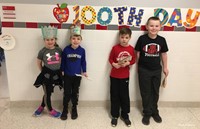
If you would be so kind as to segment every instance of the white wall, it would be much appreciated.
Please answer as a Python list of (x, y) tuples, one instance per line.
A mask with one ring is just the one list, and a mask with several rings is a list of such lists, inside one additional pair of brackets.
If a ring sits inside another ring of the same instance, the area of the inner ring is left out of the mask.
[[(170, 75), (169, 75), (167, 88), (163, 89), (161, 87), (160, 101), (180, 101), (187, 102), (185, 101), (200, 102), (200, 95), (199, 93), (200, 89), (199, 84), (200, 76), (200, 71), (199, 67), (200, 63), (198, 51), (200, 47), (200, 43), (199, 32), (169, 32), (163, 31), (159, 34), (165, 36), (170, 50), (169, 53), (169, 65)], [(16, 46), (13, 50), (5, 52), (10, 96), (11, 101), (30, 100), (40, 100), (42, 95), (42, 89), (37, 89), (32, 85), (39, 72), (36, 65), (36, 57), (39, 50), (43, 47), (43, 43), (40, 29), (14, 28), (3, 28), (3, 33), (11, 33), (16, 39)], [(108, 60), (109, 53), (112, 47), (117, 41), (118, 30), (109, 30), (105, 31), (101, 30), (82, 30), (83, 38), (82, 46), (86, 49), (87, 55), (88, 73), (92, 80), (93, 81), (82, 79), (80, 94), (80, 100), (93, 101), (103, 101), (109, 99), (109, 77), (110, 67)], [(57, 22), (47, 11), (52, 11), (52, 5), (34, 5), (12, 4), (10, 5), (15, 5), (18, 10), (16, 11), (17, 21), (25, 22), (31, 19), (33, 22), (35, 17), (38, 17), (37, 21), (52, 22)], [(140, 96), (138, 87), (137, 74), (135, 65), (131, 68), (130, 87), (130, 96), (132, 101), (140, 99)], [(69, 34), (68, 30), (62, 29), (58, 29), (58, 42), (63, 49), (66, 44), (68, 44)], [(130, 43), (134, 46), (139, 35), (143, 34), (143, 31), (134, 31)], [(57, 88), (53, 97), (53, 99), (62, 99), (62, 92)], [(46, 11), (36, 15), (32, 15), (36, 12), (32, 12), (31, 17), (29, 12), (26, 8), (39, 11), (41, 9)], [(21, 10), (27, 10), (24, 12)]]

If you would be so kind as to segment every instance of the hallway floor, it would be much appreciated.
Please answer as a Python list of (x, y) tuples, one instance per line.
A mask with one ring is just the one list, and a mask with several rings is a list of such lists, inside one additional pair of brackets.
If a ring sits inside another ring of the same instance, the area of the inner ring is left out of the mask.
[(0, 99), (3, 98), (9, 98), (9, 92), (7, 78), (6, 65), (4, 61), (2, 63), (1, 61), (0, 74), (0, 84), (1, 82), (0, 87)]
[[(142, 124), (141, 120), (142, 118), (141, 113), (139, 109), (135, 107), (131, 107), (130, 120), (131, 118), (132, 123), (131, 127), (127, 127), (119, 118), (117, 127), (112, 127), (110, 123), (111, 120), (109, 116), (109, 112), (107, 108), (103, 107), (91, 107), (93, 106), (88, 107), (82, 106), (84, 107), (78, 107), (79, 116), (77, 120), (73, 120), (70, 118), (70, 114), (68, 114), (68, 119), (65, 121), (61, 121), (63, 120), (57, 118), (53, 118), (49, 116), (46, 110), (43, 112), (42, 116), (38, 117), (32, 117), (34, 110), (38, 107), (25, 104), (17, 103), (13, 104), (9, 104), (9, 99), (0, 99), (0, 129), (114, 129), (112, 128), (119, 129), (123, 129), (127, 128), (134, 129), (200, 129), (200, 108), (180, 108), (164, 107), (160, 107), (160, 114), (163, 119), (163, 123), (156, 123), (151, 117), (150, 121), (150, 125), (147, 126)], [(57, 109), (61, 109), (59, 106)]]

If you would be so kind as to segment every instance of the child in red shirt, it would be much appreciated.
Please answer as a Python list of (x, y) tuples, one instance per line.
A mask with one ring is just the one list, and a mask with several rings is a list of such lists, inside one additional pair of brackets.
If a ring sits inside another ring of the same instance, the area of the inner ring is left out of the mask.
[(110, 75), (110, 79), (111, 85), (110, 89), (111, 109), (111, 114), (112, 118), (111, 122), (112, 126), (116, 126), (117, 124), (118, 117), (120, 116), (120, 107), (121, 109), (121, 117), (127, 126), (131, 126), (131, 122), (129, 119), (130, 106), (129, 89), (129, 73), (130, 65), (132, 65), (135, 63), (135, 59), (134, 48), (128, 43), (131, 38), (132, 31), (128, 28), (121, 28), (119, 32), (119, 44), (115, 45), (112, 49), (109, 57), (109, 61), (112, 66), (112, 69)]

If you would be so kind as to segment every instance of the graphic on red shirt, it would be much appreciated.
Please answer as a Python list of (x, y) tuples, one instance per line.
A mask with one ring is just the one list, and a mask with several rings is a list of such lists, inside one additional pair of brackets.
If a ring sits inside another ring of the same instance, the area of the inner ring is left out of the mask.
[(132, 57), (129, 52), (125, 51), (121, 52), (120, 52), (117, 58), (118, 64), (122, 64), (128, 61), (131, 61)]

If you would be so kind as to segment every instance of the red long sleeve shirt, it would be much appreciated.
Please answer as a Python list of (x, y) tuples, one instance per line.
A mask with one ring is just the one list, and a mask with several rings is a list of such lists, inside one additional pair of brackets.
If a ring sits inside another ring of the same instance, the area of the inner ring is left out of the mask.
[(128, 78), (129, 76), (129, 71), (130, 67), (129, 66), (134, 64), (135, 62), (135, 54), (133, 46), (130, 45), (126, 47), (124, 47), (119, 44), (118, 44), (114, 46), (113, 47), (110, 54), (109, 59), (110, 64), (112, 65), (113, 61), (115, 63), (119, 63), (124, 60), (126, 60), (130, 62), (130, 65), (125, 67), (121, 67), (117, 69), (116, 68), (112, 66), (111, 72), (110, 75), (111, 77), (123, 79), (121, 78)]

